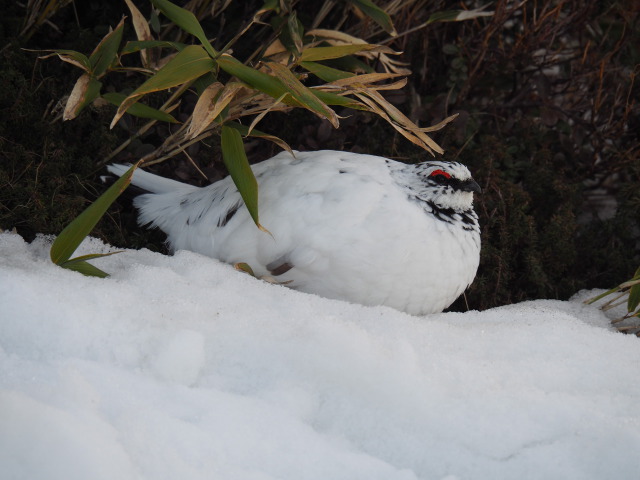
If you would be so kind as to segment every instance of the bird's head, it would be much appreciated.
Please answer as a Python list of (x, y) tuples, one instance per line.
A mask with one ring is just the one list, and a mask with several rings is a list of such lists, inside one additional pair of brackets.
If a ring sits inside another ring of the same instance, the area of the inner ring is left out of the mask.
[(422, 200), (428, 201), (441, 208), (463, 211), (472, 208), (473, 202), (473, 192), (481, 193), (481, 187), (472, 177), (467, 167), (458, 162), (436, 161), (428, 161), (417, 166), (420, 183), (417, 189), (418, 197)]

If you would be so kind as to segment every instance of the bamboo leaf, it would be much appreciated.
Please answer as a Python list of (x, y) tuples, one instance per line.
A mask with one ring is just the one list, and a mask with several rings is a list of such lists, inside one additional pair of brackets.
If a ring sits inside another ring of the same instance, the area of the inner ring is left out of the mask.
[(195, 107), (187, 134), (190, 138), (194, 138), (204, 131), (220, 114), (228, 105), (233, 99), (236, 93), (245, 86), (238, 82), (231, 82), (224, 86), (221, 83), (217, 82), (212, 84), (201, 94)]
[(282, 101), (287, 94), (285, 92), (280, 98), (275, 100), (271, 105), (266, 108), (259, 114), (255, 117), (249, 126), (249, 129), (247, 135), (251, 134), (252, 131), (259, 122), (271, 111), (280, 105)]
[(67, 269), (79, 272), (87, 276), (92, 276), (100, 278), (105, 278), (109, 276), (109, 274), (87, 262), (86, 261), (74, 262), (69, 261), (61, 264), (60, 266)]
[(619, 291), (619, 287), (615, 287), (596, 296), (585, 301), (586, 304), (592, 304), (605, 297)]
[(199, 77), (190, 84), (190, 88), (192, 88), (196, 91), (197, 95), (201, 95), (207, 87), (217, 81), (217, 72), (211, 71), (203, 75), (204, 76)]
[(153, 76), (145, 82), (122, 102), (110, 126), (111, 129), (127, 110), (132, 105), (136, 102), (143, 96), (149, 93), (166, 89), (189, 82), (199, 77), (212, 70), (215, 66), (215, 61), (210, 58), (201, 46), (188, 46), (173, 58), (161, 69)]
[(250, 129), (246, 126), (236, 122), (226, 122), (225, 125), (235, 129), (243, 135), (246, 136), (250, 136), (267, 140), (272, 142), (276, 144), (293, 155), (293, 151), (289, 145), (283, 140), (278, 137), (271, 135), (265, 133), (261, 131), (254, 128)]
[[(173, 116), (168, 113), (151, 107), (141, 103), (135, 103), (126, 111), (132, 115), (141, 118), (151, 119), (173, 123), (179, 123)], [(103, 94), (101, 97), (118, 108), (127, 97), (126, 95), (114, 92)]]
[(327, 105), (332, 105), (345, 107), (354, 109), (359, 110), (366, 110), (362, 104), (354, 99), (350, 98), (330, 92), (322, 90), (316, 87), (311, 87), (316, 96)]
[[(286, 92), (286, 89), (278, 79), (265, 73), (254, 69), (243, 64), (233, 57), (227, 54), (223, 54), (217, 60), (219, 67), (227, 73), (236, 77), (256, 89), (276, 99)], [(283, 103), (292, 104), (299, 106), (298, 102), (292, 101), (292, 99), (288, 99)]]
[(241, 135), (237, 129), (223, 125), (221, 135), (221, 147), (224, 162), (235, 184), (238, 189), (249, 212), (256, 225), (262, 229), (259, 222), (258, 209), (258, 185), (247, 159)]
[(354, 44), (325, 47), (313, 47), (304, 50), (300, 58), (301, 61), (318, 61), (343, 57), (364, 51), (373, 51), (381, 49), (390, 50), (390, 49), (376, 45), (363, 43), (364, 44)]
[[(300, 107), (300, 106), (310, 108), (300, 100), (301, 99), (293, 95), (293, 91), (285, 86), (281, 79), (267, 74), (244, 65), (230, 55), (223, 54), (216, 60), (221, 69), (238, 78), (252, 87), (276, 99), (280, 98), (283, 94), (288, 92), (292, 94), (285, 97), (281, 100), (285, 104)], [(323, 91), (316, 89), (306, 89), (306, 87), (302, 86), (307, 92), (311, 92), (320, 102), (315, 104), (321, 109), (321, 104), (343, 106), (357, 108), (359, 104), (355, 101), (330, 92)], [(294, 83), (300, 83), (296, 78)]]
[(369, 0), (348, 0), (376, 23), (382, 27), (386, 32), (393, 36), (398, 35), (389, 16), (386, 12)]
[(370, 73), (366, 74), (362, 74), (357, 76), (352, 76), (347, 78), (334, 81), (332, 84), (338, 86), (347, 86), (356, 83), (364, 85), (398, 77), (403, 75), (395, 73)]
[[(64, 262), (64, 265), (70, 265), (93, 259), (105, 257), (117, 254), (123, 252), (119, 250), (120, 251), (115, 251), (107, 253), (100, 253), (83, 255), (78, 257), (75, 257)], [(69, 267), (64, 267), (67, 268)]]
[[(637, 283), (631, 287), (629, 291), (629, 295), (627, 307), (629, 313), (634, 312), (640, 303), (640, 283)], [(638, 268), (635, 273), (633, 280), (640, 280), (640, 268)]]
[(149, 23), (149, 24), (151, 28), (156, 34), (160, 34), (161, 28), (161, 24), (157, 10), (153, 9), (152, 8), (150, 16)]
[(247, 263), (244, 262), (234, 263), (234, 268), (239, 271), (246, 273), (254, 277), (256, 277), (256, 276), (253, 270)]
[[(423, 145), (422, 146), (433, 155), (434, 151), (440, 154), (444, 153), (443, 149), (422, 130), (418, 127), (398, 109), (387, 101), (382, 95), (374, 90), (368, 89), (362, 89), (361, 92), (374, 101), (384, 110), (393, 121), (392, 126), (406, 138), (419, 145), (422, 144), (414, 142), (413, 138), (417, 137)], [(409, 131), (413, 135), (407, 135)]]
[[(132, 15), (132, 21), (136, 35), (139, 41), (149, 41), (153, 40), (148, 22), (139, 10), (133, 3), (131, 0), (125, 0), (125, 1)], [(141, 59), (144, 66), (148, 67), (150, 63), (149, 58), (149, 51), (143, 48), (140, 52)]]
[[(287, 26), (286, 31), (291, 42), (291, 49), (296, 56), (299, 56), (302, 51), (303, 47), (303, 42), (302, 38), (304, 34), (304, 29), (302, 24), (297, 18), (295, 11), (293, 11), (289, 16), (287, 22)], [(286, 42), (282, 41), (284, 42), (286, 46)]]
[(355, 74), (336, 69), (319, 63), (307, 61), (302, 61), (304, 62), (300, 62), (300, 66), (312, 73), (322, 80), (326, 82), (332, 82), (354, 76)]
[(441, 148), (425, 134), (421, 134), (421, 132), (412, 131), (400, 125), (395, 121), (390, 116), (377, 102), (367, 96), (371, 93), (367, 91), (365, 92), (356, 94), (369, 109), (371, 111), (387, 121), (394, 129), (408, 140), (432, 154), (434, 155), (432, 146), (429, 143), (425, 142), (425, 138), (438, 149), (439, 149), (438, 153), (442, 153)]
[(419, 129), (421, 131), (427, 133), (437, 131), (443, 128), (449, 123), (456, 119), (457, 118), (459, 114), (458, 113), (454, 113), (436, 124), (432, 125), (428, 127), (423, 127)]
[(488, 4), (479, 8), (468, 10), (457, 10), (438, 12), (435, 13), (430, 16), (426, 23), (428, 24), (438, 22), (444, 22), (463, 21), (480, 17), (491, 16), (495, 13), (492, 11), (483, 11), (488, 5)]
[(182, 43), (176, 42), (167, 41), (159, 40), (150, 40), (146, 41), (128, 41), (121, 51), (121, 55), (129, 54), (138, 52), (142, 50), (147, 49), (161, 47), (165, 47), (172, 48), (178, 51), (182, 51), (187, 45)]
[(107, 34), (101, 41), (91, 54), (89, 60), (91, 67), (91, 73), (95, 78), (99, 78), (105, 74), (116, 58), (118, 49), (122, 38), (125, 17), (123, 17), (115, 29)]
[[(217, 60), (219, 67), (226, 72), (236, 77), (257, 90), (263, 92), (275, 99), (279, 99), (284, 93), (292, 93), (278, 78), (254, 69), (243, 64), (233, 57), (224, 53)], [(323, 103), (327, 105), (334, 105), (360, 109), (361, 105), (356, 101), (333, 93), (313, 88), (309, 90)], [(300, 100), (292, 95), (288, 95), (282, 99), (283, 104), (299, 107), (307, 107)]]
[(194, 138), (198, 135), (212, 123), (215, 118), (216, 117), (211, 115), (215, 107), (216, 100), (224, 86), (221, 82), (214, 82), (206, 87), (199, 97), (194, 108), (191, 118), (191, 121), (187, 131), (188, 138)]
[(336, 113), (317, 97), (313, 91), (304, 86), (288, 68), (281, 64), (273, 62), (269, 62), (265, 65), (273, 72), (295, 99), (299, 101), (302, 105), (320, 116), (328, 119), (335, 128), (338, 128), (339, 124)]
[(64, 121), (73, 119), (88, 105), (99, 96), (99, 94), (102, 84), (88, 73), (85, 73), (79, 77), (70, 94), (63, 113), (63, 119)]
[[(226, 72), (234, 76), (256, 89), (276, 99), (280, 98), (285, 93), (292, 93), (278, 78), (254, 69), (243, 64), (236, 59), (229, 55), (224, 54), (217, 59), (219, 67)], [(332, 105), (349, 106), (353, 104), (353, 100), (329, 92), (325, 92), (313, 89), (314, 95), (322, 102), (328, 105)], [(291, 95), (288, 95), (282, 99), (283, 104), (299, 107), (305, 106), (296, 98)]]
[(71, 64), (81, 69), (87, 73), (91, 73), (91, 65), (87, 56), (79, 52), (71, 50), (43, 50), (46, 51), (50, 51), (55, 52), (48, 55), (37, 57), (40, 59), (46, 59), (51, 57), (55, 55), (59, 57), (63, 61)]
[(130, 183), (133, 173), (139, 163), (133, 166), (93, 203), (87, 208), (64, 229), (57, 237), (53, 243), (50, 252), (50, 257), (53, 262), (58, 265), (67, 262), (82, 241), (92, 230), (111, 204)]
[(151, 0), (154, 5), (168, 18), (185, 31), (193, 35), (200, 40), (204, 48), (211, 58), (215, 58), (219, 55), (213, 48), (206, 36), (202, 27), (193, 13), (172, 3), (167, 0)]
[(274, 10), (278, 12), (280, 11), (280, 5), (279, 0), (265, 0), (261, 10), (266, 10), (264, 11), (270, 10)]
[(634, 312), (640, 303), (640, 284), (639, 284), (632, 287), (629, 292), (628, 304), (627, 308), (629, 313)]

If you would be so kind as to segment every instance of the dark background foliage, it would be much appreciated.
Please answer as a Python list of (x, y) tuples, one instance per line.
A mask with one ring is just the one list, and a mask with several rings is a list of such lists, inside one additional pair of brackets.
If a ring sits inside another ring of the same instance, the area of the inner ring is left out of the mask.
[[(414, 71), (405, 90), (391, 93), (388, 98), (422, 126), (434, 123), (452, 113), (460, 114), (457, 120), (436, 135), (448, 158), (466, 162), (485, 191), (475, 200), (483, 228), (483, 248), (479, 275), (467, 294), (469, 308), (482, 309), (533, 298), (567, 298), (582, 288), (613, 286), (631, 277), (640, 262), (640, 126), (639, 87), (635, 77), (640, 71), (639, 5), (634, 1), (545, 0), (525, 2), (496, 1), (488, 5), (495, 15), (457, 23), (436, 23), (403, 35), (426, 21), (433, 12), (478, 6), (473, 2), (408, 1), (393, 17), (399, 37), (389, 42)], [(100, 162), (135, 130), (137, 120), (127, 115), (113, 131), (107, 128), (116, 108), (88, 108), (74, 121), (61, 122), (60, 115), (79, 70), (55, 59), (37, 60), (37, 49), (68, 48), (88, 53), (127, 10), (124, 2), (83, 1), (64, 8), (29, 37), (20, 34), (26, 9), (17, 2), (6, 2), (0, 24), (0, 229), (14, 228), (29, 241), (38, 233), (56, 234), (102, 192)], [(378, 154), (413, 163), (426, 155), (394, 132), (385, 122), (363, 113), (337, 112), (345, 116), (338, 131), (307, 112), (268, 115), (260, 125), (261, 130), (277, 134), (297, 150), (340, 149)], [(161, 234), (137, 228), (131, 207), (123, 201), (100, 223), (94, 234), (118, 246), (163, 250)], [(233, 1), (224, 16), (204, 23), (210, 36), (223, 45), (262, 3)], [(212, 182), (225, 174), (215, 141), (195, 145), (187, 151)], [(159, 124), (117, 157), (117, 161), (132, 161), (157, 146), (171, 127)], [(366, 36), (374, 26), (340, 8), (327, 15), (321, 26), (334, 29), (340, 22), (356, 36)], [(160, 174), (200, 184), (207, 183), (184, 158), (176, 158), (155, 167)], [(260, 161), (278, 152), (274, 144), (248, 140), (246, 147), (250, 161)], [(316, 2), (301, 2), (296, 6), (298, 17), (306, 26), (315, 16)], [(148, 2), (135, 1), (145, 15), (151, 11)], [(133, 29), (127, 25), (124, 38), (134, 39)], [(262, 37), (248, 35), (247, 42), (265, 41)], [(119, 88), (136, 88), (121, 78)], [(385, 42), (389, 37), (380, 34), (371, 40)], [(452, 308), (467, 309), (462, 299)]]

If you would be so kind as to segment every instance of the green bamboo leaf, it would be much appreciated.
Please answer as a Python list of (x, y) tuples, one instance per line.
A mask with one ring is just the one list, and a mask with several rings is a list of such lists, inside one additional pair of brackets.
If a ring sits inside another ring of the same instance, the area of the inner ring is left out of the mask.
[(629, 313), (634, 312), (640, 303), (640, 283), (630, 288), (628, 302), (628, 306), (627, 308)]
[(101, 278), (105, 278), (109, 276), (109, 274), (92, 265), (85, 261), (78, 262), (66, 262), (61, 264), (60, 266), (67, 269), (79, 272), (87, 276), (92, 276)]
[(185, 31), (193, 35), (200, 40), (204, 48), (211, 58), (215, 58), (219, 55), (213, 48), (206, 36), (202, 27), (193, 13), (172, 3), (167, 0), (152, 0), (152, 2), (164, 15)]
[(67, 262), (82, 241), (91, 231), (112, 203), (129, 184), (134, 171), (138, 164), (133, 166), (93, 203), (76, 218), (61, 232), (53, 243), (50, 252), (50, 257), (53, 262), (58, 265)]
[(89, 60), (91, 67), (91, 73), (96, 78), (100, 78), (108, 69), (112, 64), (117, 55), (117, 53), (122, 37), (125, 17), (124, 16), (116, 28), (105, 36), (91, 54)]
[(325, 62), (324, 63), (334, 68), (344, 71), (352, 72), (357, 73), (375, 73), (375, 70), (364, 62), (354, 56), (339, 57), (341, 58), (330, 59)]
[(91, 73), (91, 65), (88, 57), (85, 55), (79, 52), (71, 50), (60, 49), (58, 50), (43, 50), (46, 52), (48, 51), (53, 53), (38, 58), (43, 59), (49, 58), (55, 55), (59, 57), (61, 60), (71, 64), (83, 70), (87, 73)]
[(366, 44), (350, 44), (352, 45), (347, 45), (324, 47), (317, 47), (309, 48), (303, 51), (299, 61), (316, 61), (339, 58), (363, 51), (368, 51), (380, 48), (378, 45)]
[[(223, 54), (217, 60), (219, 67), (230, 75), (234, 76), (256, 89), (274, 98), (279, 98), (282, 94), (288, 92), (284, 86), (277, 78), (247, 66), (243, 64), (233, 57), (227, 54)], [(298, 102), (291, 98), (285, 98), (282, 102), (291, 105), (300, 106)]]
[(99, 253), (83, 255), (78, 257), (75, 257), (64, 262), (65, 268), (68, 268), (68, 265), (72, 265), (76, 263), (80, 263), (88, 260), (105, 257), (124, 252), (122, 251), (114, 251), (107, 253)]
[(296, 55), (300, 55), (304, 46), (302, 38), (304, 34), (304, 28), (301, 22), (297, 18), (296, 12), (294, 10), (290, 15), (287, 22), (287, 29), (290, 38), (292, 42), (293, 51)]
[(157, 40), (149, 40), (145, 41), (128, 41), (121, 51), (121, 55), (124, 55), (138, 52), (145, 49), (162, 47), (174, 49), (178, 51), (182, 51), (187, 45), (182, 43), (176, 42)]
[(234, 264), (234, 268), (239, 271), (246, 273), (252, 276), (257, 278), (253, 270), (248, 264), (244, 262), (242, 262)]
[(339, 125), (337, 114), (316, 96), (314, 92), (303, 85), (291, 71), (285, 66), (279, 63), (273, 62), (269, 62), (265, 64), (277, 77), (295, 99), (299, 101), (302, 105), (322, 117), (327, 118), (336, 129)]
[(159, 17), (157, 11), (154, 9), (152, 9), (149, 21), (149, 24), (151, 28), (156, 34), (160, 34), (161, 29), (161, 25)]
[(297, 57), (301, 54), (304, 44), (302, 39), (304, 34), (304, 27), (297, 17), (297, 16), (294, 10), (288, 17), (278, 16), (272, 16), (270, 23), (274, 31), (278, 32), (278, 38), (287, 50), (292, 53)]
[[(292, 93), (278, 78), (254, 69), (243, 64), (230, 55), (224, 54), (217, 59), (218, 66), (226, 72), (234, 76), (256, 89), (276, 99), (280, 98), (285, 93)], [(324, 104), (358, 108), (359, 103), (351, 99), (329, 92), (324, 92), (313, 88), (312, 93)], [(306, 107), (298, 98), (288, 94), (282, 101), (285, 104), (300, 107)]]
[(320, 90), (314, 88), (313, 91), (316, 96), (323, 102), (328, 105), (345, 107), (353, 109), (367, 111), (368, 109), (361, 103), (354, 99), (345, 96), (339, 95), (333, 93)]
[[(140, 103), (135, 103), (126, 111), (130, 114), (137, 117), (151, 119), (173, 123), (179, 123), (171, 114), (156, 109)], [(124, 94), (112, 92), (114, 93), (107, 93), (102, 95), (103, 98), (117, 107), (119, 107), (123, 101), (128, 97)]]
[(279, 0), (265, 0), (261, 10), (274, 10), (279, 13), (280, 11), (280, 5)]
[(151, 77), (139, 87), (122, 102), (111, 124), (110, 128), (112, 128), (126, 111), (143, 96), (149, 93), (166, 89), (192, 81), (205, 74), (215, 68), (216, 63), (209, 56), (201, 46), (196, 46), (192, 45), (187, 47), (180, 52), (152, 77)]
[(386, 32), (393, 36), (398, 35), (388, 14), (382, 9), (369, 0), (348, 0), (376, 23), (382, 27)]
[(258, 209), (258, 185), (247, 159), (241, 135), (237, 129), (224, 125), (221, 130), (221, 147), (224, 162), (235, 184), (238, 189), (251, 216), (257, 226), (262, 229), (259, 222)]
[(322, 80), (326, 82), (332, 82), (337, 80), (351, 77), (356, 75), (350, 72), (345, 72), (319, 63), (307, 61), (304, 61), (299, 63), (303, 68), (312, 73)]
[(619, 287), (616, 287), (596, 296), (585, 301), (586, 304), (592, 304), (605, 297), (612, 294), (620, 291)]
[[(640, 303), (640, 283), (637, 283), (630, 288), (627, 308), (629, 313), (634, 312)], [(638, 268), (635, 273), (633, 280), (640, 280), (640, 268)]]

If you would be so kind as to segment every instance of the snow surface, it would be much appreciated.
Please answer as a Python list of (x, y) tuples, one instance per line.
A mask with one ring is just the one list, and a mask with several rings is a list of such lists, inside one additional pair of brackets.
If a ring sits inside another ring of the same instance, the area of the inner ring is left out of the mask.
[[(640, 346), (639, 339), (614, 332), (602, 312), (581, 302), (535, 301), (485, 311), (413, 317), (384, 307), (370, 308), (321, 298), (262, 282), (209, 258), (185, 251), (170, 257), (132, 249), (94, 262), (113, 275), (107, 279), (89, 278), (53, 265), (48, 259), (49, 239), (41, 238), (28, 245), (19, 235), (0, 233), (0, 477), (4, 480), (118, 480), (141, 479), (301, 480), (520, 479), (640, 479)], [(113, 251), (97, 239), (88, 239), (77, 254)]]

